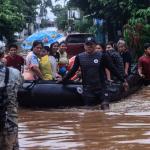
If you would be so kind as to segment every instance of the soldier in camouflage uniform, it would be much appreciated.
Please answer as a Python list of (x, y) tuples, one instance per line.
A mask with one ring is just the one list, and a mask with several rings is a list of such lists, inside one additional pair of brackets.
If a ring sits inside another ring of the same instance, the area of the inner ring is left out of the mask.
[(17, 116), (18, 114), (17, 110), (18, 110), (17, 96), (17, 92), (19, 87), (22, 83), (23, 80), (22, 79), (20, 72), (16, 69), (10, 68), (6, 68), (4, 64), (4, 50), (0, 48), (0, 150), (17, 150), (19, 149), (18, 142), (18, 120)]

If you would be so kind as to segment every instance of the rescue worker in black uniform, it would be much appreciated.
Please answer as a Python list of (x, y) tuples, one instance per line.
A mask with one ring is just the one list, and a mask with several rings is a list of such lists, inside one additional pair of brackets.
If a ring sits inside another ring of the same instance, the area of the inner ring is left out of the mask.
[(109, 109), (109, 92), (106, 90), (105, 85), (105, 75), (104, 68), (108, 68), (119, 80), (123, 82), (124, 86), (128, 86), (128, 84), (125, 80), (119, 73), (113, 64), (110, 57), (106, 54), (108, 53), (97, 52), (95, 49), (96, 43), (94, 38), (90, 37), (88, 37), (85, 41), (85, 46), (84, 44), (85, 52), (81, 53), (76, 56), (74, 64), (72, 68), (66, 75), (62, 80), (61, 82), (64, 83), (72, 77), (78, 69), (80, 66), (81, 70), (82, 79), (83, 89), (83, 96), (85, 105), (86, 105), (90, 106), (93, 102), (94, 99), (92, 98), (96, 98), (101, 101), (101, 108), (102, 110)]

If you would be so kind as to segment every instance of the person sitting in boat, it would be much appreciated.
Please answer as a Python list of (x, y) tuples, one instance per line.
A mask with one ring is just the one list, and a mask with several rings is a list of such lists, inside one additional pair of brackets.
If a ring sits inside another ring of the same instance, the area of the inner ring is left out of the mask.
[(61, 77), (58, 73), (58, 64), (60, 56), (58, 52), (59, 44), (58, 42), (54, 42), (56, 43), (52, 43), (49, 49), (49, 58), (50, 58), (52, 73), (54, 81), (55, 80), (58, 78), (62, 78)]
[(96, 43), (96, 45), (95, 50), (98, 51), (104, 52), (105, 50), (105, 45), (101, 43)]
[(131, 71), (131, 64), (132, 60), (131, 55), (127, 47), (127, 45), (125, 41), (123, 40), (119, 40), (117, 44), (117, 47), (118, 51), (120, 54), (123, 60), (125, 72), (125, 75), (126, 77), (130, 75)]
[(6, 61), (6, 66), (15, 68), (19, 70), (21, 73), (22, 68), (24, 65), (24, 63), (25, 61), (23, 57), (17, 54), (18, 50), (18, 46), (15, 44), (10, 44), (8, 47), (8, 52), (9, 52), (7, 56), (5, 57)]
[(54, 57), (55, 58), (57, 63), (59, 62), (60, 56), (59, 51), (58, 53), (59, 47), (59, 43), (57, 42), (55, 42), (50, 45), (50, 50), (49, 55)]
[(52, 80), (53, 79), (52, 72), (51, 63), (48, 53), (49, 55), (49, 47), (47, 46), (43, 46), (45, 47), (41, 50), (40, 54), (41, 58), (40, 57), (39, 67), (43, 77), (43, 80)]
[(110, 58), (107, 54), (108, 53), (103, 53), (95, 50), (96, 43), (94, 38), (93, 37), (89, 37), (85, 40), (84, 49), (85, 47), (85, 52), (83, 52), (77, 55), (75, 58), (74, 64), (71, 70), (66, 74), (62, 80), (61, 80), (57, 82), (62, 82), (63, 84), (67, 83), (65, 82), (70, 79), (75, 73), (78, 69), (80, 66), (81, 70), (82, 77), (83, 91), (83, 97), (85, 105), (89, 105), (93, 104), (94, 99), (97, 98), (101, 103), (101, 109), (109, 109), (109, 100), (110, 96), (108, 91), (105, 85), (104, 74), (104, 68), (108, 68), (113, 74), (117, 76), (120, 81), (124, 82), (123, 84), (125, 87), (129, 85), (128, 84), (125, 79), (121, 76), (116, 68), (113, 64)]
[(65, 43), (63, 42), (61, 43), (60, 44), (59, 49), (59, 53), (60, 57), (58, 65), (59, 65), (59, 69), (58, 73), (63, 76), (65, 75), (67, 71), (67, 67), (69, 62), (66, 50), (67, 48)]
[[(75, 74), (71, 79), (71, 80), (75, 81), (79, 81), (80, 83), (81, 79), (81, 72), (80, 67)], [(69, 63), (67, 69), (68, 71), (71, 70), (71, 69), (73, 66), (75, 59), (76, 56), (74, 56), (69, 59)]]
[(43, 43), (40, 41), (35, 41), (34, 40), (33, 45), (31, 49), (31, 52), (28, 53), (26, 57), (26, 61), (25, 64), (23, 76), (25, 80), (34, 80), (43, 79), (43, 76), (41, 72), (39, 67), (40, 57), (41, 50), (43, 49)]
[[(106, 45), (106, 51), (107, 53), (111, 58), (114, 64), (118, 70), (121, 76), (123, 77), (125, 75), (124, 71), (124, 67), (123, 60), (119, 53), (119, 52), (116, 51), (113, 47), (113, 43), (112, 42), (108, 42)], [(112, 76), (110, 71), (106, 68), (105, 70), (107, 79), (108, 81), (112, 81), (116, 79)]]
[(138, 72), (141, 77), (144, 78), (145, 82), (145, 85), (150, 85), (150, 43), (145, 43), (144, 46), (145, 51), (144, 49), (144, 55), (139, 58), (138, 63)]

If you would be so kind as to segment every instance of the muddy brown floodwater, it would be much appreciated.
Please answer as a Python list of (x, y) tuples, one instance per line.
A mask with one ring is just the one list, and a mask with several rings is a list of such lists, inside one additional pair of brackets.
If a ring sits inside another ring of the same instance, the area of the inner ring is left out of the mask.
[(111, 104), (111, 107), (109, 111), (104, 112), (95, 107), (87, 109), (83, 108), (61, 109), (25, 109), (19, 109), (19, 134), (20, 150), (150, 150), (150, 87), (144, 87), (142, 90), (120, 102), (115, 103)]

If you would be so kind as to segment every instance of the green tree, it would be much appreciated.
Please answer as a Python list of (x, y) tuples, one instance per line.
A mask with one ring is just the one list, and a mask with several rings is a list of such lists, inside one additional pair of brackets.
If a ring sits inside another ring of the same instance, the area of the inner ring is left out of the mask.
[(40, 5), (40, 15), (41, 17), (46, 16), (47, 12), (47, 9), (48, 7), (53, 8), (52, 1), (50, 0), (41, 0)]
[[(43, 0), (7, 0), (0, 0), (0, 34), (1, 36), (5, 36), (8, 41), (8, 42), (13, 40), (13, 38), (14, 32), (18, 32), (22, 30), (25, 26), (26, 23), (34, 23), (37, 13), (37, 9), (43, 1)], [(44, 3), (46, 7), (49, 6), (51, 6), (51, 0), (44, 0)]]
[(25, 18), (25, 21), (28, 23), (33, 23), (35, 19), (37, 14), (37, 10), (38, 6), (41, 2), (41, 0), (22, 0), (20, 2), (22, 1), (21, 6), (22, 4), (21, 8), (22, 6), (22, 12)]
[(11, 41), (13, 36), (13, 33), (16, 31), (21, 31), (21, 30), (23, 26), (24, 21), (24, 17), (20, 10), (16, 5), (12, 4), (13, 3), (9, 0), (5, 0), (0, 2), (0, 33), (1, 35), (6, 37), (9, 40), (7, 41)]
[(56, 18), (56, 22), (58, 29), (65, 30), (66, 30), (68, 25), (67, 16), (67, 7), (62, 7), (61, 5), (57, 5), (53, 7), (53, 11), (54, 15), (58, 18)]
[(115, 40), (117, 36), (117, 30), (122, 30), (123, 26), (127, 23), (129, 19), (132, 15), (132, 13), (137, 11), (138, 9), (143, 8), (143, 9), (148, 7), (149, 1), (150, 0), (106, 0), (70, 0), (68, 4), (72, 7), (79, 7), (84, 13), (84, 15), (90, 15), (94, 18), (101, 18), (105, 20), (106, 22), (106, 24), (105, 25), (108, 32), (109, 41), (110, 40)]
[(129, 46), (133, 51), (134, 57), (136, 60), (142, 55), (144, 51), (144, 46), (143, 48), (144, 43), (149, 42), (150, 42), (150, 19), (149, 21), (150, 15), (150, 7), (146, 8), (148, 9), (140, 9), (132, 14), (132, 16), (129, 20), (128, 22), (124, 27), (124, 36), (126, 41)]

